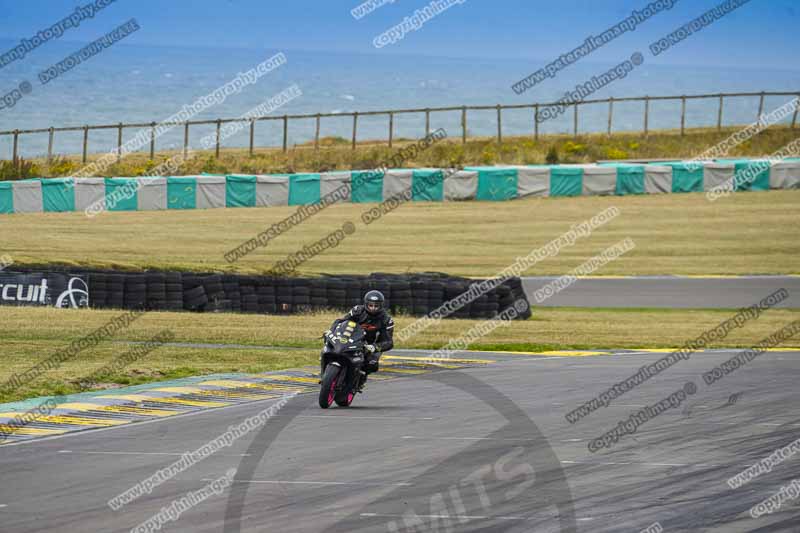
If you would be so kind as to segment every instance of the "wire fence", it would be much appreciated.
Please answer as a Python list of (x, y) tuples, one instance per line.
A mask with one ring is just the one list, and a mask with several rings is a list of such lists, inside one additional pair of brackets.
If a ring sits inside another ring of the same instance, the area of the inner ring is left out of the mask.
[[(178, 122), (124, 123), (0, 131), (0, 136), (12, 136), (12, 161), (18, 165), (22, 136), (48, 134), (47, 160), (53, 159), (57, 132), (82, 132), (82, 162), (87, 163), (89, 151), (89, 132), (97, 130), (116, 130), (117, 139), (115, 152), (119, 161), (122, 157), (123, 130), (129, 128), (149, 128), (149, 157), (153, 160), (156, 150), (156, 128), (184, 128), (183, 147), (184, 156), (189, 152), (190, 126), (212, 125), (216, 127), (214, 152), (217, 158), (220, 152), (220, 133), (223, 124), (236, 123), (249, 123), (249, 154), (254, 154), (256, 123), (263, 121), (282, 121), (282, 151), (288, 151), (289, 121), (315, 120), (314, 149), (320, 150), (321, 118), (352, 118), (351, 146), (354, 151), (358, 142), (359, 117), (388, 116), (388, 138), (369, 140), (387, 143), (390, 148), (395, 141), (395, 116), (424, 114), (425, 135), (431, 132), (431, 117), (432, 113), (460, 112), (461, 142), (465, 144), (468, 138), (468, 111), (496, 111), (496, 138), (499, 143), (503, 141), (503, 110), (532, 110), (530, 135), (537, 141), (540, 134), (539, 110), (549, 106), (564, 105), (563, 101), (526, 104), (453, 106), (331, 113), (299, 114), (245, 118), (224, 118)], [(572, 135), (578, 136), (581, 107), (607, 105), (606, 135), (612, 135), (615, 104), (627, 102), (642, 102), (642, 130), (645, 137), (650, 132), (650, 102), (667, 101), (680, 101), (680, 134), (684, 136), (686, 127), (686, 105), (688, 100), (718, 100), (716, 119), (716, 128), (721, 131), (726, 99), (758, 97), (758, 108), (752, 118), (756, 122), (764, 113), (765, 97), (778, 96), (795, 96), (800, 98), (800, 92), (761, 92), (701, 94), (673, 96), (647, 96), (583, 100), (565, 104), (572, 109)], [(796, 129), (797, 113), (795, 109), (791, 122), (791, 128)], [(705, 127), (713, 127), (713, 122), (709, 122)]]

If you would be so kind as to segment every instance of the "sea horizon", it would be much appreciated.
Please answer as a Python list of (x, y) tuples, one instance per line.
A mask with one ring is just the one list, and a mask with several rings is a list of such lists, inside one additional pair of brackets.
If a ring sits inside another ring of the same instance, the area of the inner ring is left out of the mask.
[[(0, 130), (70, 127), (100, 124), (159, 122), (280, 51), (288, 62), (236, 94), (192, 118), (198, 120), (238, 117), (291, 86), (297, 85), (303, 94), (274, 111), (272, 115), (359, 112), (393, 109), (552, 102), (615, 64), (582, 60), (519, 96), (510, 87), (546, 63), (546, 59), (466, 57), (438, 57), (415, 54), (387, 54), (289, 49), (117, 44), (43, 86), (36, 75), (86, 44), (67, 41), (50, 43), (21, 61), (0, 68), (0, 92), (5, 93), (27, 80), (34, 88), (11, 108), (0, 110)], [(690, 95), (726, 92), (799, 91), (800, 70), (724, 66), (650, 65), (646, 63), (586, 98)], [(745, 124), (757, 120), (758, 97), (726, 99), (722, 125)], [(680, 128), (680, 101), (650, 103), (649, 130)], [(633, 102), (614, 104), (614, 131), (642, 131), (643, 103)], [(718, 101), (711, 99), (687, 103), (686, 127), (716, 125)], [(503, 112), (503, 135), (533, 135), (534, 123), (532, 109)], [(606, 131), (608, 106), (599, 104), (580, 107), (579, 133)], [(467, 128), (470, 136), (496, 135), (496, 111), (470, 111)], [(388, 117), (359, 117), (358, 140), (379, 140), (388, 138)], [(424, 133), (424, 114), (396, 115), (394, 137), (420, 138)], [(280, 146), (282, 139), (281, 121), (270, 121), (257, 124), (255, 146)], [(47, 134), (21, 135), (19, 150), (21, 157), (37, 157), (47, 153)], [(431, 129), (444, 128), (450, 137), (461, 137), (460, 112), (432, 113)], [(323, 118), (321, 136), (352, 137), (352, 117)], [(73, 155), (81, 152), (82, 132), (58, 132), (53, 152)], [(290, 121), (289, 146), (314, 140), (314, 120)], [(89, 152), (109, 152), (116, 144), (116, 130), (91, 132)], [(539, 125), (541, 133), (572, 133), (572, 111)], [(183, 147), (183, 128), (176, 128), (158, 137), (156, 150)], [(223, 147), (245, 147), (250, 142), (247, 128), (224, 141)], [(190, 144), (196, 147), (200, 139), (215, 130), (213, 125), (191, 127)], [(11, 157), (11, 135), (0, 136), (0, 160)], [(763, 112), (768, 112), (791, 100), (784, 97), (766, 97)], [(8, 50), (16, 41), (0, 38), (0, 51)], [(139, 130), (126, 127), (123, 140), (131, 139)]]

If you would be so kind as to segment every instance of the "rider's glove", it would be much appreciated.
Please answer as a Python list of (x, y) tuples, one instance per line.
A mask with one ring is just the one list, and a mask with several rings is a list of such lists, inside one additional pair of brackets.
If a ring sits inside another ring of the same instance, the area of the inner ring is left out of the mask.
[(371, 344), (367, 344), (366, 346), (365, 344), (365, 350), (370, 354), (374, 354), (377, 350), (376, 346)]

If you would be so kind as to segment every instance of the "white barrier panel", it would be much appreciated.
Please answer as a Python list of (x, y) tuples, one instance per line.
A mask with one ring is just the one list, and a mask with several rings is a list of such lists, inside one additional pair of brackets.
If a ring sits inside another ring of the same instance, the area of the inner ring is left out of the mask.
[(196, 206), (198, 209), (219, 208), (226, 207), (226, 178), (223, 176), (196, 176)]
[(275, 206), (284, 206), (288, 205), (289, 191), (289, 180), (288, 176), (276, 176), (260, 175), (256, 177), (256, 206), (270, 207)]
[(473, 200), (477, 197), (478, 179), (478, 171), (459, 171), (444, 180), (444, 201), (458, 201)]
[(37, 180), (31, 181), (14, 181), (12, 187), (14, 213), (43, 212), (43, 201), (41, 183)]

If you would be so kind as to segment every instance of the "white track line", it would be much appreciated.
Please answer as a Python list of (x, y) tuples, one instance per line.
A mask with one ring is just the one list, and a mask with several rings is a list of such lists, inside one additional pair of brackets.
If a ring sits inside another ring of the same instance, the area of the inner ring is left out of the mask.
[[(467, 520), (480, 519), (503, 520), (528, 520), (524, 517), (508, 516), (469, 515), (455, 515), (443, 514), (441, 515), (416, 515), (421, 518), (440, 519), (452, 519)], [(360, 513), (361, 517), (395, 518), (402, 518), (406, 515), (396, 514), (366, 513)]]
[[(380, 486), (384, 487), (389, 486), (412, 486), (412, 483), (382, 483), (360, 482), (343, 482), (321, 481), (299, 481), (277, 480), (234, 480), (234, 483), (268, 484), (288, 484), (311, 485), (335, 485), (339, 486), (346, 485), (371, 486)], [(215, 478), (203, 478), (202, 481), (215, 481)]]
[(623, 465), (644, 466), (667, 467), (686, 467), (690, 466), (697, 467), (717, 467), (720, 465), (692, 464), (657, 463), (626, 462), (594, 462), (576, 461), (562, 460), (561, 463), (564, 464), (593, 465)]
[[(338, 421), (343, 419), (352, 420), (372, 419), (381, 420), (436, 420), (436, 417), (407, 417), (395, 416), (397, 417), (389, 416), (385, 417), (379, 416), (346, 415), (336, 415), (333, 414), (329, 415), (298, 415), (293, 418), (321, 418)], [(290, 416), (292, 415), (284, 415), (276, 414), (272, 418)]]
[[(740, 425), (742, 422), (726, 422), (708, 421), (704, 423), (720, 425)], [(756, 423), (751, 425), (768, 426), (783, 426), (789, 424), (788, 423)], [(794, 425), (800, 425), (799, 423)]]
[[(67, 454), (80, 454), (84, 455), (87, 454), (110, 455), (138, 455), (167, 456), (177, 456), (179, 457), (184, 455), (188, 452), (134, 452), (112, 451), (83, 451), (59, 450), (58, 453)], [(252, 455), (250, 454), (215, 454), (215, 456), (236, 457), (244, 457)]]
[(463, 440), (470, 441), (481, 440), (504, 441), (525, 442), (535, 440), (531, 438), (500, 438), (478, 437), (438, 437), (416, 436), (403, 436), (402, 439), (438, 440)]
[(565, 360), (576, 359), (572, 356), (543, 356), (537, 357), (532, 355), (530, 359), (522, 359), (524, 358), (509, 360), (504, 360), (501, 362), (508, 363), (522, 363), (541, 362), (552, 361)]

